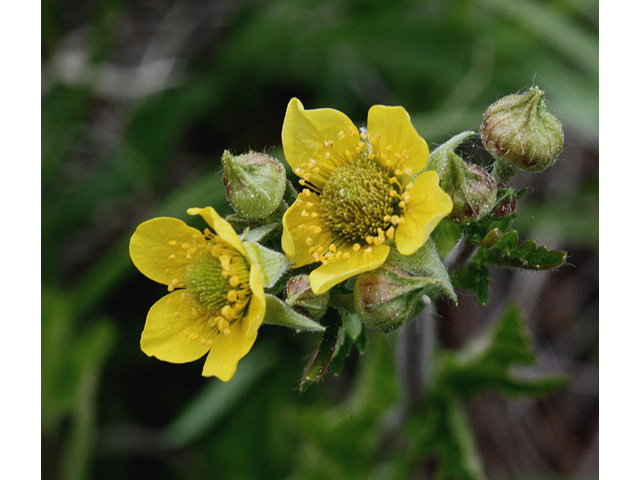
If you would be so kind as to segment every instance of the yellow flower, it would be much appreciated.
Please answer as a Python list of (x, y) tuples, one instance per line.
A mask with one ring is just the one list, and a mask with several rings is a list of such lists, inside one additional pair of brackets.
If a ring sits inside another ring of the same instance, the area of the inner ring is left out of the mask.
[(266, 311), (266, 304), (260, 266), (251, 262), (240, 239), (231, 226), (210, 207), (188, 209), (190, 215), (201, 215), (214, 232), (207, 229), (203, 233), (174, 218), (156, 218), (142, 223), (130, 239), (130, 255), (134, 264), (145, 276), (168, 287), (170, 293), (151, 306), (141, 338), (141, 348), (146, 354), (171, 363), (184, 363), (196, 360), (209, 352), (202, 371), (203, 376), (215, 376), (226, 382), (234, 376), (239, 360), (246, 355), (253, 345)]
[(294, 262), (296, 267), (318, 262), (323, 263), (310, 274), (311, 287), (316, 294), (320, 294), (353, 275), (377, 268), (385, 262), (393, 242), (401, 254), (410, 255), (423, 245), (440, 220), (448, 215), (452, 208), (451, 198), (439, 187), (438, 175), (433, 171), (423, 172), (429, 157), (428, 146), (415, 130), (406, 111), (401, 107), (373, 106), (369, 111), (367, 129), (358, 130), (346, 115), (334, 109), (305, 110), (299, 99), (293, 98), (288, 105), (283, 125), (282, 138), (285, 157), (304, 188), (294, 203), (284, 215), (282, 245), (285, 254)]

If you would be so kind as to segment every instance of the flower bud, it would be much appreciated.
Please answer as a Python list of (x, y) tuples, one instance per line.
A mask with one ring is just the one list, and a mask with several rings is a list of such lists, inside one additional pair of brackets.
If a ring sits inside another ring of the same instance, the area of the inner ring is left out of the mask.
[(414, 311), (416, 304), (425, 292), (425, 288), (435, 283), (433, 279), (417, 277), (413, 277), (404, 271), (390, 264), (385, 264), (380, 268), (360, 274), (355, 282), (354, 297), (355, 309), (361, 320), (367, 327), (388, 332), (401, 326), (410, 318)]
[(504, 184), (500, 183), (498, 186), (498, 194), (495, 205), (491, 211), (491, 215), (496, 218), (503, 218), (515, 212), (516, 206), (517, 195), (515, 191)]
[(476, 221), (492, 210), (495, 204), (497, 188), (494, 178), (479, 166), (465, 162), (453, 152), (448, 152), (448, 158), (447, 171), (442, 182), (442, 187), (451, 197), (453, 204), (453, 209), (448, 218), (457, 223), (464, 224)]
[(307, 275), (300, 275), (290, 278), (286, 285), (286, 298), (285, 302), (295, 310), (308, 317), (318, 320), (323, 316), (327, 309), (330, 295), (328, 292), (318, 295), (313, 292), (310, 285), (309, 278)]
[(496, 159), (520, 170), (531, 172), (539, 172), (554, 164), (563, 148), (564, 138), (562, 126), (556, 117), (547, 112), (546, 103), (543, 99), (545, 93), (535, 86), (526, 93), (510, 95), (502, 98), (490, 106), (484, 114), (481, 130), (482, 141), (485, 147)]
[(249, 219), (263, 219), (273, 212), (281, 203), (286, 187), (286, 172), (282, 164), (276, 159), (265, 154), (251, 151), (249, 153), (236, 156), (231, 155), (229, 151), (225, 151), (222, 156), (223, 174), (223, 179), (226, 189), (227, 198), (236, 212), (243, 217)]

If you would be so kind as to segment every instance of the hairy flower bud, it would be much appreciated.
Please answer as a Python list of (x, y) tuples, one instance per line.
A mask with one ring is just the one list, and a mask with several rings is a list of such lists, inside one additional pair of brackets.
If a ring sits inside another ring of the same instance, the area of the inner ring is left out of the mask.
[(327, 310), (330, 295), (328, 291), (319, 295), (313, 293), (310, 284), (308, 275), (299, 275), (289, 279), (286, 285), (286, 297), (285, 302), (295, 310), (304, 315), (316, 320), (321, 318)]
[(354, 292), (355, 309), (361, 320), (367, 327), (387, 332), (397, 328), (404, 324), (413, 314), (416, 304), (424, 294), (427, 287), (435, 283), (434, 279), (415, 277), (411, 276), (406, 272), (390, 264), (385, 264), (380, 268), (360, 274), (356, 281)]
[(484, 114), (481, 130), (482, 141), (485, 147), (496, 159), (520, 170), (532, 172), (540, 172), (555, 163), (564, 145), (564, 138), (562, 126), (558, 119), (549, 113), (546, 108), (546, 103), (543, 99), (545, 93), (535, 86), (525, 93), (506, 96), (491, 105)]
[(225, 151), (222, 157), (223, 173), (223, 181), (225, 185), (228, 200), (236, 212), (243, 217), (249, 219), (261, 219), (266, 217), (270, 214), (281, 204), (286, 186), (286, 172), (282, 164), (276, 159), (265, 154), (251, 151), (249, 153), (236, 156), (231, 155), (230, 151)]
[(498, 186), (498, 193), (495, 205), (491, 211), (491, 215), (496, 218), (503, 218), (515, 212), (516, 206), (517, 195), (515, 191), (504, 184), (500, 183)]
[(448, 154), (447, 170), (442, 182), (442, 187), (451, 197), (453, 204), (453, 209), (448, 218), (454, 222), (463, 224), (476, 221), (492, 210), (495, 204), (497, 187), (494, 178), (479, 166), (465, 162), (451, 150)]

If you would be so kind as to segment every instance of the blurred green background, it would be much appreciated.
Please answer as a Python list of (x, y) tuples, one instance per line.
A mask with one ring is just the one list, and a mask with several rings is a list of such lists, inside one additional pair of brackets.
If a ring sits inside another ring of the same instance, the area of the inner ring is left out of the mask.
[[(460, 306), (445, 305), (438, 331), (442, 345), (456, 349), (480, 332), (509, 299), (518, 301), (527, 320), (543, 371), (564, 373), (572, 379), (568, 389), (540, 400), (507, 400), (490, 394), (466, 404), (488, 478), (598, 478), (598, 2), (591, 0), (328, 0), (214, 0), (142, 1), (104, 0), (44, 0), (42, 10), (42, 479), (181, 479), (394, 478), (373, 453), (370, 425), (382, 416), (393, 395), (394, 362), (391, 342), (372, 333), (366, 355), (348, 360), (342, 376), (329, 378), (300, 395), (297, 382), (320, 337), (269, 326), (262, 327), (256, 346), (240, 364), (236, 377), (227, 384), (200, 376), (202, 362), (174, 366), (143, 355), (138, 345), (148, 308), (167, 290), (138, 274), (128, 258), (128, 241), (138, 223), (158, 215), (185, 218), (187, 207), (209, 205), (228, 214), (218, 160), (224, 151), (264, 150), (282, 160), (280, 132), (287, 101), (297, 95), (307, 108), (333, 107), (344, 112), (362, 125), (372, 104), (403, 105), (432, 149), (463, 129), (478, 129), (485, 108), (500, 97), (537, 83), (546, 93), (550, 109), (565, 125), (566, 147), (558, 165), (540, 175), (519, 175), (516, 184), (533, 186), (522, 200), (517, 226), (522, 236), (569, 252), (569, 265), (557, 272), (531, 273), (500, 271), (493, 274), (488, 307), (478, 307), (472, 295), (460, 295)], [(410, 478), (430, 478), (432, 459), (427, 458)]]

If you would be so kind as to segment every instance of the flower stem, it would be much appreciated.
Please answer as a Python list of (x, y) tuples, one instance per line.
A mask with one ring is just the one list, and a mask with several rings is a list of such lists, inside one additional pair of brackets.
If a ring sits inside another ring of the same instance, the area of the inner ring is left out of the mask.
[(463, 267), (475, 254), (478, 248), (475, 244), (474, 244), (463, 234), (458, 242), (444, 260), (444, 264), (450, 274), (451, 273)]
[(401, 380), (404, 386), (405, 404), (409, 408), (420, 402), (431, 386), (432, 382), (432, 357), (435, 344), (435, 323), (433, 306), (429, 300), (422, 312), (411, 322), (407, 323), (400, 332), (397, 348), (397, 359)]

